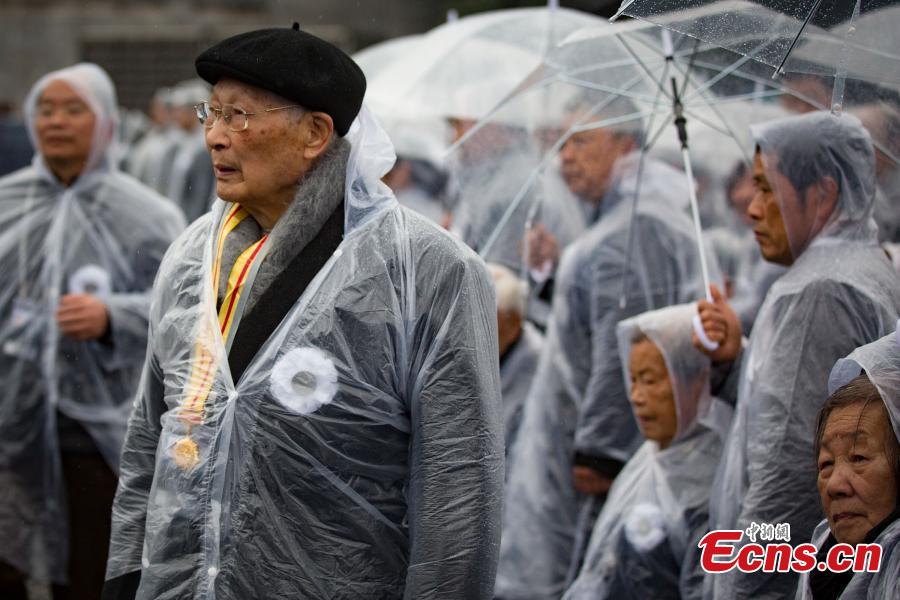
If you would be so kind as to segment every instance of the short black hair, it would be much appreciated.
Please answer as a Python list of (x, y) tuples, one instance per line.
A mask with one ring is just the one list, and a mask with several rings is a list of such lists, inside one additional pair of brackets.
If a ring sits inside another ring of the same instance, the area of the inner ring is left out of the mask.
[(734, 166), (725, 180), (725, 187), (727, 196), (730, 197), (734, 189), (747, 175), (751, 173), (751, 167), (743, 160), (739, 160)]

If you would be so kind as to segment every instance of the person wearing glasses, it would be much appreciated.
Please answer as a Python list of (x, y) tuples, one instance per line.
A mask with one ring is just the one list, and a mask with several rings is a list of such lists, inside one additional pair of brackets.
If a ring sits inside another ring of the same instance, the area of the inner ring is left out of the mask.
[(37, 151), (30, 165), (0, 179), (0, 466), (0, 599), (27, 599), (26, 580), (53, 585), (55, 598), (98, 598), (103, 587), (110, 518), (120, 454), (132, 400), (138, 384), (145, 353), (151, 285), (167, 247), (185, 226), (178, 207), (118, 169), (115, 132), (119, 116), (114, 85), (106, 73), (95, 64), (84, 63), (46, 74), (32, 88), (23, 106), (30, 137)]
[(498, 553), (503, 474), (503, 447), (495, 302), (490, 278), (481, 259), (426, 218), (401, 207), (381, 179), (395, 159), (389, 138), (362, 105), (366, 82), (358, 66), (339, 49), (295, 27), (252, 31), (222, 41), (196, 58), (197, 73), (214, 87), (209, 100), (196, 106), (215, 171), (218, 200), (173, 245), (160, 270), (155, 289), (146, 362), (122, 456), (122, 473), (114, 507), (110, 555), (104, 598), (331, 598), (491, 598)]

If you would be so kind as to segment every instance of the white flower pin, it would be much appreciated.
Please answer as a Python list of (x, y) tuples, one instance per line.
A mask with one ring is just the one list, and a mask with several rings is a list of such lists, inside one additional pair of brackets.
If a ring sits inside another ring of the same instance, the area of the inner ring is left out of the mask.
[(626, 539), (636, 549), (642, 552), (650, 551), (666, 538), (664, 514), (656, 505), (648, 503), (638, 503), (629, 513), (626, 519), (625, 526)]
[(75, 294), (88, 294), (100, 298), (108, 297), (112, 291), (111, 279), (110, 275), (106, 270), (99, 266), (94, 264), (89, 264), (83, 266), (75, 271), (69, 278), (68, 285), (69, 292)]
[(337, 371), (332, 361), (320, 350), (310, 347), (292, 349), (277, 361), (272, 371), (270, 383), (271, 391), (276, 400), (286, 408), (300, 414), (310, 414), (332, 401), (337, 391)]

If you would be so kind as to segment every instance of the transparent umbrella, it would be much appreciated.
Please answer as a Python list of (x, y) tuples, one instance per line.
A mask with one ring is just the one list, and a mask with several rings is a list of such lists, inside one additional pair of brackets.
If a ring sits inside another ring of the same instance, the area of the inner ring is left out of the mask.
[(371, 97), (392, 110), (410, 114), (423, 114), (472, 119), (478, 119), (503, 98), (525, 77), (540, 64), (547, 51), (572, 32), (584, 26), (602, 21), (597, 17), (578, 11), (560, 8), (552, 0), (547, 7), (491, 11), (464, 17), (444, 24), (424, 34), (416, 50), (395, 61), (369, 82)]
[[(832, 78), (832, 109), (838, 113), (844, 105), (844, 83), (849, 79), (879, 84), (900, 84), (900, 28), (890, 26), (891, 20), (896, 24), (896, 17), (890, 17), (897, 5), (897, 0), (761, 0), (754, 2), (747, 0), (624, 0), (615, 18), (625, 15), (647, 20), (662, 26), (750, 57), (771, 67), (775, 74), (790, 73)], [(801, 52), (805, 48), (812, 48), (813, 52)]]
[[(710, 50), (691, 38), (681, 37), (673, 41), (667, 31), (651, 25), (636, 23), (597, 26), (579, 31), (555, 49), (510, 98), (498, 106), (457, 144), (455, 150), (462, 157), (483, 155), (486, 148), (516, 148), (518, 167), (512, 170), (495, 168), (467, 182), (472, 194), (481, 196), (488, 213), (479, 220), (484, 226), (472, 245), (489, 261), (516, 262), (519, 269), (541, 268), (529, 258), (529, 245), (523, 243), (528, 231), (540, 225), (552, 231), (557, 214), (574, 201), (548, 182), (559, 181), (561, 148), (574, 136), (590, 130), (636, 131), (644, 141), (642, 157), (664, 152), (663, 136), (678, 140), (679, 163), (688, 181), (686, 202), (692, 212), (704, 279), (708, 282), (700, 223), (700, 211), (689, 146), (681, 137), (676, 138), (672, 126), (677, 121), (679, 134), (691, 133), (720, 148), (718, 158), (724, 161), (729, 149), (734, 158), (750, 162), (750, 145), (746, 119), (753, 114), (753, 105), (768, 106), (784, 92), (778, 82), (740, 70), (749, 59), (730, 53), (731, 62), (723, 65), (721, 58), (709, 59)], [(505, 185), (502, 194), (485, 199), (477, 190), (487, 190), (503, 177), (518, 177), (518, 185)], [(741, 111), (725, 111), (726, 104), (747, 104)], [(641, 195), (640, 184), (634, 190), (635, 200)], [(548, 188), (557, 195), (548, 199)], [(519, 157), (529, 154), (527, 162)], [(623, 290), (622, 301), (628, 301)]]
[[(422, 112), (407, 112), (396, 110), (391, 104), (393, 96), (384, 97), (383, 88), (369, 84), (367, 88), (365, 102), (376, 116), (391, 138), (398, 156), (427, 161), (436, 165), (442, 164), (450, 139), (449, 127), (444, 119), (439, 116)], [(363, 71), (369, 83), (378, 81), (381, 76), (395, 64), (417, 55), (423, 44), (424, 35), (411, 35), (390, 39), (365, 48), (354, 54), (353, 58)]]

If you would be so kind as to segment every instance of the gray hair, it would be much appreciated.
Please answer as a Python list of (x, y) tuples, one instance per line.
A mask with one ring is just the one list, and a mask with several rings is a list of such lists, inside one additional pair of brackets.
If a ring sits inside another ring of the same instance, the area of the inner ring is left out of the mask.
[(524, 317), (527, 309), (527, 284), (506, 267), (490, 262), (487, 267), (493, 279), (498, 310), (504, 312), (511, 312)]

